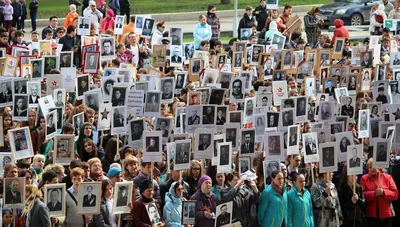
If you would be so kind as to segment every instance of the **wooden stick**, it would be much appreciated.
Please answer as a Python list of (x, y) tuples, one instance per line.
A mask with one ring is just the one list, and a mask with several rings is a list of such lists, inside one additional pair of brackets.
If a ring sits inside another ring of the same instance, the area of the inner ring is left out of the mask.
[(104, 130), (102, 130), (101, 133), (100, 143), (100, 147), (103, 148), (103, 140), (104, 134)]
[(381, 173), (382, 172), (378, 171), (378, 188), (381, 188)]
[(151, 162), (151, 176), (150, 180), (153, 180), (154, 178), (153, 174), (154, 162)]
[(353, 194), (356, 194), (356, 186), (355, 188), (356, 184), (356, 175), (353, 175)]
[(118, 221), (117, 226), (120, 227), (121, 219), (121, 214), (119, 214), (118, 217)]
[(85, 227), (89, 227), (89, 224), (87, 223), (86, 222)]
[[(119, 154), (119, 141), (120, 143), (119, 138), (119, 134), (117, 134), (117, 145), (116, 154)], [(122, 158), (123, 157), (120, 157), (120, 161)]]
[(310, 166), (311, 176), (311, 181), (312, 179), (311, 185), (313, 185), (315, 181), (314, 170), (313, 172), (314, 167), (313, 169), (313, 164), (312, 162)]

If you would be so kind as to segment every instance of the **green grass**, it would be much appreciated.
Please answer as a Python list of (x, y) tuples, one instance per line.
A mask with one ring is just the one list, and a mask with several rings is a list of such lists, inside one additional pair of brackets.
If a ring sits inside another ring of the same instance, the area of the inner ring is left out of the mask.
[[(230, 0), (230, 4), (225, 5), (221, 4), (221, 0), (133, 0), (133, 10), (134, 14), (146, 14), (163, 13), (182, 12), (207, 11), (207, 6), (210, 4), (216, 5), (217, 10), (233, 10), (233, 6), (234, 0)], [(305, 5), (324, 4), (330, 2), (330, 0), (286, 0), (278, 3), (282, 6), (286, 4), (289, 4), (293, 6), (300, 5)], [(254, 7), (258, 5), (259, 1), (257, 0), (238, 0), (238, 9), (244, 9), (248, 4)]]
[[(39, 0), (38, 17), (38, 19), (48, 19), (50, 16), (54, 15), (58, 17), (64, 18), (68, 14), (69, 10), (68, 0)], [(137, 0), (129, 0), (130, 2), (131, 9), (131, 13), (133, 13), (133, 2)], [(82, 6), (80, 6), (78, 12), (80, 16), (82, 12)], [(30, 0), (26, 0), (28, 9), (29, 7)], [(84, 1), (80, 0), (80, 3)], [(107, 4), (109, 0), (107, 0), (106, 3)], [(29, 11), (28, 13), (28, 18), (29, 16)]]

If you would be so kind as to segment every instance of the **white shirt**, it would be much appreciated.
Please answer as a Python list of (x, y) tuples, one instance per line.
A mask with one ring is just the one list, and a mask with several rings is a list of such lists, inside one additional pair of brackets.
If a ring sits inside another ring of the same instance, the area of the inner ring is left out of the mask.
[(131, 45), (130, 48), (132, 51), (134, 55), (134, 57), (132, 59), (132, 63), (137, 66), (138, 66), (139, 60), (139, 46), (137, 43), (135, 46)]
[(115, 216), (112, 212), (113, 203), (113, 199), (106, 199), (106, 205), (109, 212), (109, 219), (110, 223), (113, 227), (117, 227), (116, 221), (116, 217)]

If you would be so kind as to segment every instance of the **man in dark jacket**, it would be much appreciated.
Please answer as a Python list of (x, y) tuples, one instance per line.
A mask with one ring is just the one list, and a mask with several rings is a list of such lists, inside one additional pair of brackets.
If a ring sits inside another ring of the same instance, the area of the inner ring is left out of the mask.
[(240, 34), (242, 32), (240, 32), (242, 28), (252, 28), (253, 25), (255, 25), (255, 19), (252, 15), (253, 9), (251, 6), (247, 6), (246, 9), (245, 13), (242, 19), (240, 20), (238, 28), (238, 35), (239, 39), (241, 39)]
[(57, 29), (58, 22), (58, 18), (55, 16), (51, 16), (49, 19), (49, 26), (45, 27), (42, 31), (42, 39), (46, 39), (46, 28), (49, 28), (53, 30), (53, 39), (56, 39), (57, 35), (56, 29)]
[(255, 16), (257, 23), (257, 31), (262, 31), (265, 26), (266, 21), (268, 17), (268, 11), (266, 7), (266, 3), (265, 0), (260, 0), (259, 6), (256, 7), (252, 14)]
[(74, 57), (73, 62), (75, 66), (80, 66), (79, 61), (81, 54), (79, 46), (78, 46), (80, 42), (77, 36), (75, 35), (77, 34), (76, 27), (72, 25), (69, 25), (67, 29), (67, 34), (64, 36), (59, 40), (59, 44), (63, 44), (62, 51), (72, 51), (74, 52), (73, 57)]

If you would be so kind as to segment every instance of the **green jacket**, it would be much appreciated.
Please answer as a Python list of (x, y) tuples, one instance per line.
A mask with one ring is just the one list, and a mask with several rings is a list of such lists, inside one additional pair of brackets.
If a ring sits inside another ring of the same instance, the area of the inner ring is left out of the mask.
[[(261, 201), (259, 205), (258, 216), (258, 221), (261, 227), (281, 227), (284, 220), (287, 215), (287, 197), (285, 187), (283, 190), (283, 195), (278, 194), (272, 187), (271, 185), (268, 185), (266, 189), (262, 192), (261, 197)], [(284, 221), (287, 222), (287, 220)]]
[(297, 191), (296, 187), (294, 187), (287, 193), (288, 205), (287, 227), (314, 227), (313, 209), (312, 204), (311, 195), (308, 190), (304, 188), (304, 191), (302, 195)]

